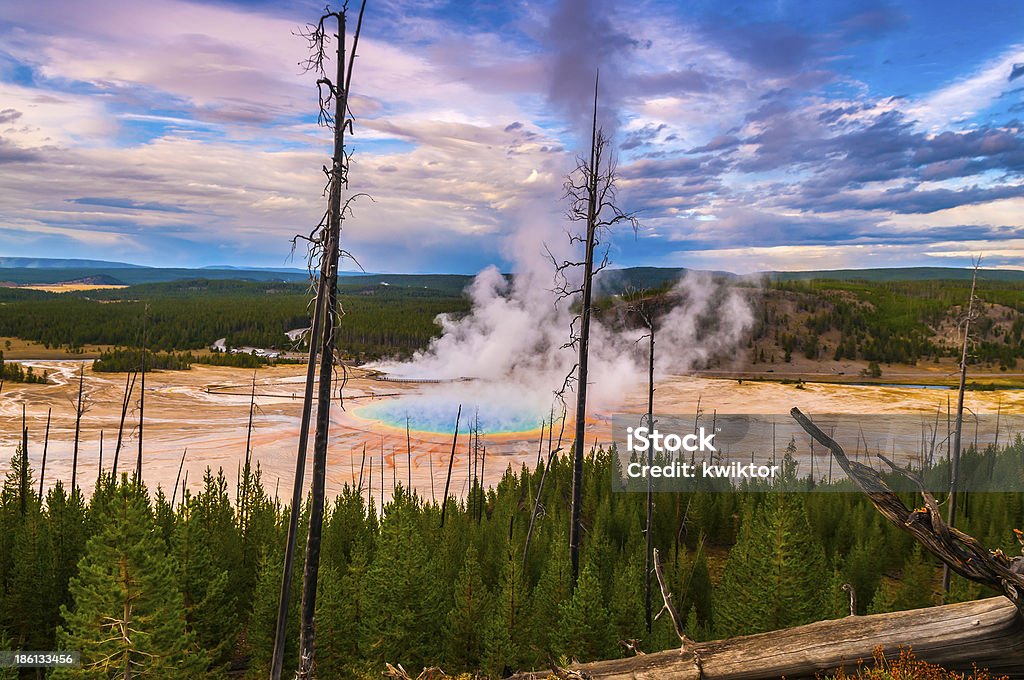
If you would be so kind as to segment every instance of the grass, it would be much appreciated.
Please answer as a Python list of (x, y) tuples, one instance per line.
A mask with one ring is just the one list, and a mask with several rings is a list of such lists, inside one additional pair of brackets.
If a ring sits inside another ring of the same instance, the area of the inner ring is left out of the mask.
[(109, 346), (93, 345), (84, 345), (80, 351), (71, 351), (65, 348), (51, 347), (47, 349), (44, 344), (13, 337), (0, 337), (0, 348), (4, 353), (5, 359), (12, 360), (67, 359), (94, 359), (99, 357), (102, 352), (113, 349)]
[(874, 652), (873, 661), (869, 664), (860, 661), (855, 672), (848, 673), (842, 668), (833, 676), (817, 676), (820, 678), (824, 677), (828, 680), (1004, 680), (1009, 676), (996, 676), (985, 670), (976, 668), (968, 673), (952, 671), (916, 658), (911, 648), (907, 647), (900, 648), (898, 657), (890, 659), (886, 657), (882, 648), (878, 647)]

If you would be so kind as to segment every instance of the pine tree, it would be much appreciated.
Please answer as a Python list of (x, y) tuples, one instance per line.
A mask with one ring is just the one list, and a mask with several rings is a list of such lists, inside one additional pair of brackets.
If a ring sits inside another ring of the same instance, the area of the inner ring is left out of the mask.
[(20, 649), (54, 649), (54, 632), (59, 620), (59, 603), (55, 588), (49, 527), (37, 502), (32, 502), (29, 507), (14, 537), (13, 554), (13, 566), (10, 582), (10, 590), (4, 599), (3, 620), (9, 630), (15, 632)]
[(886, 581), (876, 594), (871, 603), (869, 613), (882, 613), (934, 606), (933, 595), (937, 571), (934, 566), (925, 560), (919, 547), (915, 547), (911, 557), (905, 562), (900, 581)]
[(367, 551), (363, 544), (357, 544), (351, 547), (351, 563), (339, 569), (329, 562), (322, 567), (320, 577), (320, 592), (317, 599), (315, 616), (317, 653), (316, 666), (319, 676), (326, 678), (359, 676), (363, 671), (368, 675), (374, 672), (358, 662), (363, 613), (363, 584), (368, 564)]
[(624, 561), (618, 561), (618, 567), (612, 574), (612, 587), (609, 602), (610, 623), (617, 640), (642, 639), (646, 634), (646, 625), (644, 614), (643, 546), (641, 544), (639, 553), (633, 555)]
[(601, 584), (598, 579), (593, 562), (587, 561), (582, 570), (571, 598), (562, 604), (561, 609), (562, 624), (559, 633), (560, 652), (565, 656), (583, 661), (596, 660), (610, 657), (615, 654), (615, 645)]
[(366, 575), (364, 597), (375, 605), (367, 607), (363, 620), (363, 652), (365, 657), (376, 662), (400, 663), (407, 668), (423, 666), (436, 657), (436, 649), (443, 625), (446, 602), (442, 600), (443, 591), (435, 576), (439, 568), (419, 521), (419, 514), (412, 502), (391, 503), (381, 517), (381, 527), (376, 549)]
[[(568, 601), (570, 594), (570, 566), (569, 561), (563, 550), (554, 549), (547, 552), (548, 560), (534, 589), (531, 596), (529, 624), (531, 630), (530, 638), (541, 658), (556, 654), (558, 647), (558, 631), (561, 626), (561, 609)], [(552, 545), (557, 546), (564, 545), (565, 535), (556, 533)]]
[[(190, 497), (182, 507), (178, 521), (173, 525), (171, 539), (171, 554), (175, 557), (176, 570), (175, 579), (182, 594), (188, 625), (195, 634), (198, 646), (207, 652), (214, 668), (223, 672), (229, 662), (236, 643), (239, 630), (236, 601), (230, 590), (229, 573), (218, 566), (206, 528), (202, 526), (192, 512), (195, 501)], [(159, 513), (156, 521), (160, 524)]]
[[(281, 581), (282, 549), (273, 544), (262, 552), (258, 563), (257, 580), (246, 632), (246, 638), (250, 654), (250, 666), (246, 677), (263, 679), (267, 677), (270, 670)], [(301, 572), (296, 571), (292, 579), (292, 595), (289, 605), (288, 621), (282, 677), (293, 676), (297, 666), (298, 632), (298, 614)]]
[(826, 611), (822, 581), (827, 579), (826, 561), (821, 543), (808, 524), (803, 495), (797, 493), (778, 492), (770, 494), (756, 509), (747, 512), (739, 540), (730, 553), (715, 602), (715, 622), (719, 633), (725, 636), (742, 635), (798, 625), (824, 618)]
[[(0, 667), (0, 680), (18, 680), (18, 669), (11, 667)], [(3, 627), (0, 627), (0, 650), (12, 650), (16, 647), (11, 639), (7, 635)]]
[(691, 611), (696, 618), (697, 626), (688, 630), (688, 634), (695, 640), (702, 640), (710, 636), (714, 624), (713, 607), (713, 588), (702, 537), (698, 542), (698, 549), (689, 566), (682, 586), (686, 596), (686, 602), (692, 607)]
[(89, 536), (87, 514), (80, 492), (69, 497), (65, 492), (62, 482), (58, 480), (47, 494), (47, 514), (52, 552), (52, 568), (55, 600), (58, 606), (70, 606), (72, 601), (69, 588), (70, 580), (77, 571), (77, 565), (84, 551)]
[(477, 551), (471, 543), (466, 551), (462, 567), (454, 586), (454, 599), (446, 616), (445, 629), (445, 657), (452, 668), (460, 670), (474, 670), (479, 668), (483, 653), (484, 635), (483, 624), (491, 607), (491, 597), (483, 581)]
[(143, 487), (133, 484), (119, 486), (109, 515), (97, 534), (89, 540), (75, 576), (69, 582), (74, 606), (61, 608), (65, 625), (58, 629), (59, 648), (81, 651), (83, 666), (79, 669), (60, 669), (53, 677), (106, 677), (113, 673), (127, 676), (148, 674), (165, 678), (194, 678), (208, 665), (208, 657), (196, 648), (193, 634), (186, 628), (185, 609), (173, 576), (174, 564), (169, 558), (150, 511)]
[(523, 614), (527, 591), (522, 577), (518, 546), (512, 541), (507, 541), (504, 564), (502, 569), (494, 602), (484, 628), (484, 645), (483, 668), (494, 677), (506, 677), (522, 666), (523, 658), (520, 637), (524, 628)]

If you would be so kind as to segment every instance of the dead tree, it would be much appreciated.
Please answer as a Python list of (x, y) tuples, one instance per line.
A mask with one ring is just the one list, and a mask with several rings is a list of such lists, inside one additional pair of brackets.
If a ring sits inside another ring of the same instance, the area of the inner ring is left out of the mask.
[(442, 527), (444, 526), (448, 498), (456, 448), (459, 426), (461, 415), (461, 403), (458, 408), (457, 416), (453, 436), (452, 447), (449, 462), (446, 480), (444, 493), (442, 501), (440, 522)]
[(1024, 616), (1024, 556), (1007, 557), (1001, 550), (986, 550), (977, 540), (947, 524), (934, 497), (927, 491), (920, 475), (900, 467), (882, 455), (877, 456), (894, 471), (911, 480), (917, 487), (923, 499), (924, 507), (912, 510), (906, 507), (897, 494), (891, 490), (880, 473), (871, 467), (849, 459), (840, 445), (824, 432), (797, 408), (792, 408), (791, 415), (806, 432), (830, 451), (847, 475), (867, 496), (876, 509), (893, 525), (911, 534), (922, 546), (963, 577), (1003, 593)]
[(120, 452), (122, 447), (124, 426), (131, 397), (138, 371), (128, 371), (126, 378), (125, 389), (122, 403), (122, 407), (112, 467), (112, 477), (116, 480), (117, 470)]
[[(966, 383), (968, 353), (970, 342), (970, 332), (971, 324), (977, 317), (974, 307), (976, 300), (975, 294), (978, 270), (981, 262), (980, 258), (975, 258), (970, 295), (968, 302), (967, 309), (961, 320), (963, 327), (963, 339), (960, 363), (960, 373), (956, 416), (953, 437), (951, 466), (950, 471), (950, 488), (947, 523), (951, 527), (955, 525), (957, 510), (960, 460), (961, 454), (964, 402)], [(950, 584), (950, 565), (944, 565), (943, 574), (943, 591), (948, 592)]]
[[(187, 453), (187, 447), (185, 447), (179, 464), (179, 468), (177, 472), (174, 489), (172, 492), (172, 496), (170, 504), (171, 508), (174, 508), (177, 493), (184, 463)], [(276, 499), (276, 492), (275, 494), (275, 501)], [(117, 481), (112, 478), (113, 481)], [(183, 494), (183, 500), (184, 498), (184, 492)]]
[[(325, 496), (327, 452), (335, 358), (335, 330), (343, 311), (338, 305), (337, 284), (339, 261), (342, 256), (352, 258), (340, 245), (343, 222), (355, 195), (342, 202), (343, 193), (348, 183), (349, 156), (345, 147), (345, 130), (353, 127), (348, 105), (353, 71), (366, 1), (360, 7), (350, 53), (346, 34), (348, 7), (346, 2), (339, 11), (328, 10), (303, 34), (309, 42), (311, 55), (305, 63), (306, 70), (316, 73), (320, 99), (320, 122), (334, 131), (334, 145), (331, 168), (326, 168), (328, 207), (320, 223), (311, 236), (311, 259), (319, 253), (321, 274), (317, 282), (317, 305), (322, 306), (323, 321), (319, 336), (310, 338), (310, 344), (319, 343), (319, 360), (310, 511), (300, 609), (300, 641), (298, 678), (312, 678), (314, 673), (314, 616), (318, 579)], [(331, 22), (337, 25), (335, 73), (333, 79), (326, 72)], [(286, 592), (289, 583), (283, 580), (282, 593)]]
[[(579, 156), (576, 168), (564, 183), (565, 197), (569, 203), (567, 215), (571, 222), (584, 224), (583, 233), (569, 231), (570, 246), (583, 246), (583, 261), (559, 260), (549, 252), (549, 256), (555, 266), (555, 288), (558, 299), (580, 299), (581, 308), (570, 324), (570, 339), (564, 348), (575, 348), (578, 352), (577, 363), (566, 377), (559, 394), (563, 397), (570, 388), (575, 387), (576, 395), (575, 428), (569, 541), (572, 587), (576, 584), (579, 568), (579, 549), (581, 534), (582, 483), (588, 376), (589, 342), (591, 320), (594, 276), (608, 265), (608, 249), (605, 245), (600, 263), (595, 264), (595, 253), (605, 235), (618, 223), (625, 222), (637, 227), (636, 215), (622, 211), (616, 204), (616, 165), (609, 148), (610, 140), (598, 125), (598, 78), (595, 78), (594, 100), (589, 160)], [(570, 283), (570, 275), (581, 273), (580, 284)]]
[(73, 449), (71, 483), (71, 495), (75, 493), (77, 486), (77, 468), (80, 437), (81, 419), (85, 411), (85, 406), (83, 398), (84, 378), (84, 363), (80, 370), (80, 376), (76, 406), (76, 414), (75, 431)]
[[(641, 421), (649, 430), (654, 428), (653, 410), (655, 355), (655, 335), (654, 312), (648, 298), (648, 292), (643, 290), (627, 290), (623, 296), (627, 303), (626, 311), (640, 319), (641, 323), (647, 332), (637, 339), (637, 344), (646, 338), (648, 342), (648, 404), (647, 411)], [(646, 495), (645, 548), (645, 618), (646, 628), (649, 634), (652, 628), (652, 565), (653, 555), (652, 532), (653, 510), (653, 479), (648, 474)], [(647, 465), (653, 467), (653, 447), (649, 447), (647, 455)]]
[(20, 513), (23, 518), (27, 511), (27, 505), (29, 490), (29, 486), (28, 469), (29, 465), (28, 458), (28, 441), (27, 410), (26, 405), (23, 401), (22, 428), (21, 456), (20, 473)]
[(44, 438), (44, 445), (40, 470), (39, 487), (39, 498), (41, 502), (43, 498), (43, 489), (49, 436), (51, 416), (52, 409), (48, 409), (46, 426)]
[[(319, 345), (316, 339), (320, 337), (323, 315), (323, 296), (319, 295), (314, 299), (311, 327), (308, 335), (309, 349), (302, 410), (300, 418), (299, 435), (287, 534), (275, 631), (275, 640), (271, 668), (271, 680), (280, 680), (283, 667), (284, 648), (291, 594), (291, 582), (293, 577), (295, 555), (308, 443)], [(327, 260), (322, 259), (319, 281), (325, 280)], [(362, 479), (363, 469), (360, 465), (360, 496), (362, 492)], [(363, 462), (365, 462), (365, 444), (363, 450)]]
[[(697, 643), (691, 647), (669, 650), (632, 657), (576, 665), (567, 670), (559, 669), (558, 677), (622, 680), (652, 679), (667, 680), (776, 680), (780, 678), (812, 678), (833, 675), (839, 667), (854, 673), (860, 659), (869, 660), (879, 646), (888, 659), (898, 656), (901, 648), (911, 646), (916, 657), (930, 663), (969, 673), (976, 667), (985, 667), (996, 676), (1022, 677), (1024, 673), (1024, 627), (1015, 608), (1002, 597), (915, 610), (829, 620), (792, 628), (723, 640)], [(539, 680), (552, 676), (549, 671), (513, 676)]]
[(141, 485), (142, 481), (144, 428), (145, 384), (147, 369), (147, 359), (148, 347), (147, 327), (148, 305), (145, 305), (143, 312), (142, 342), (141, 357), (141, 375), (138, 430), (137, 455), (137, 460), (135, 474), (137, 479), (137, 483)]

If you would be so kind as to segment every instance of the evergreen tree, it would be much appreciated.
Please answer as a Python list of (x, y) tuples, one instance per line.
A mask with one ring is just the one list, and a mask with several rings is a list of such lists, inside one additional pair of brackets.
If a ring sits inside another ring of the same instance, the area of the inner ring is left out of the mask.
[(3, 620), (8, 629), (16, 635), (18, 648), (37, 650), (54, 649), (54, 633), (59, 620), (59, 604), (54, 582), (51, 545), (48, 525), (38, 503), (32, 502), (14, 537), (13, 562), (9, 593), (4, 599)]
[(616, 642), (613, 637), (609, 616), (601, 586), (596, 574), (597, 570), (591, 561), (587, 561), (582, 570), (575, 590), (570, 599), (562, 604), (561, 609), (562, 624), (559, 633), (560, 650), (563, 655), (583, 661), (597, 660), (615, 655)]
[[(641, 544), (639, 553), (635, 553), (624, 561), (620, 560), (612, 575), (611, 597), (608, 599), (610, 623), (616, 640), (643, 639), (646, 634), (646, 625), (644, 615), (644, 591), (643, 548)], [(617, 651), (624, 652), (625, 648), (617, 647)], [(654, 592), (651, 599), (654, 601)]]
[[(260, 556), (256, 585), (246, 632), (246, 639), (250, 655), (250, 666), (245, 677), (262, 679), (268, 676), (272, 658), (281, 582), (282, 548), (277, 546), (267, 546)], [(298, 612), (300, 597), (301, 570), (296, 570), (293, 575), (284, 649), (283, 677), (293, 676), (298, 662)]]
[(522, 667), (524, 657), (522, 649), (522, 636), (526, 628), (524, 618), (527, 589), (522, 576), (519, 545), (509, 539), (504, 552), (504, 561), (493, 606), (485, 624), (483, 669), (495, 677), (505, 677)]
[(747, 513), (738, 543), (730, 553), (715, 602), (715, 622), (720, 635), (730, 636), (754, 633), (798, 625), (824, 618), (826, 611), (822, 581), (827, 579), (826, 561), (821, 543), (808, 524), (803, 495), (798, 493), (778, 492), (769, 494), (757, 508)]
[(181, 591), (189, 628), (195, 633), (198, 646), (207, 652), (214, 669), (223, 671), (230, 661), (239, 631), (236, 600), (230, 589), (228, 572), (218, 566), (205, 526), (201, 526), (192, 512), (195, 501), (190, 497), (182, 507), (176, 524), (172, 526), (171, 553), (175, 557), (177, 585)]
[[(13, 650), (17, 647), (7, 635), (3, 627), (0, 627), (0, 650)], [(18, 680), (18, 669), (11, 667), (0, 667), (0, 680)]]
[(56, 603), (59, 605), (70, 606), (71, 598), (69, 587), (71, 578), (76, 574), (78, 563), (84, 551), (89, 534), (87, 517), (88, 513), (80, 493), (75, 493), (69, 497), (65, 492), (62, 481), (58, 480), (47, 494), (47, 512), (52, 553), (52, 569)]
[(377, 663), (399, 663), (408, 668), (424, 666), (437, 657), (437, 645), (443, 625), (446, 602), (442, 599), (443, 593), (435, 575), (439, 568), (428, 542), (413, 501), (400, 493), (381, 515), (379, 540), (365, 579), (364, 599), (375, 604), (366, 608), (363, 619), (362, 652), (366, 658)]
[(360, 661), (359, 648), (364, 606), (363, 601), (363, 580), (366, 574), (368, 561), (366, 548), (360, 543), (352, 547), (350, 564), (340, 569), (329, 563), (322, 567), (320, 577), (320, 591), (316, 605), (316, 667), (321, 677), (327, 678), (356, 676), (362, 673), (373, 674), (373, 669)]
[(483, 581), (477, 551), (471, 543), (466, 552), (462, 567), (454, 586), (454, 599), (446, 617), (445, 630), (445, 656), (453, 669), (464, 670), (478, 669), (483, 655), (484, 633), (483, 626), (491, 607), (491, 597)]
[(142, 487), (133, 484), (119, 486), (108, 517), (98, 533), (89, 540), (75, 576), (69, 582), (74, 606), (61, 608), (66, 625), (58, 629), (58, 643), (61, 649), (79, 650), (82, 655), (82, 667), (77, 669), (58, 669), (53, 677), (107, 677), (113, 673), (126, 676), (144, 675), (166, 678), (194, 678), (206, 668), (209, 658), (195, 646), (194, 635), (186, 628), (185, 609), (173, 576), (174, 562), (168, 558), (163, 541), (159, 535)]
[[(561, 626), (561, 611), (570, 596), (570, 567), (568, 559), (563, 550), (554, 549), (547, 552), (548, 561), (532, 594), (530, 608), (529, 625), (531, 629), (530, 638), (534, 644), (538, 657), (542, 659), (555, 654), (559, 647), (558, 632)], [(564, 545), (565, 535), (556, 533), (556, 540), (551, 542), (556, 546)]]

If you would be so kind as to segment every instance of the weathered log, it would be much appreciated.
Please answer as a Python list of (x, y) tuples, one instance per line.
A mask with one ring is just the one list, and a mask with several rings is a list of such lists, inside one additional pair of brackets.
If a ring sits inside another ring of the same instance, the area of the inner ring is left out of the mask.
[[(855, 670), (859, 660), (870, 661), (876, 648), (881, 647), (888, 658), (898, 657), (900, 647), (911, 647), (917, 658), (952, 669), (968, 671), (975, 665), (1012, 677), (1024, 677), (1024, 625), (1014, 605), (1003, 597), (908, 611), (824, 621), (778, 631), (697, 644), (690, 650), (671, 650), (627, 658), (575, 665), (571, 669), (586, 677), (605, 680), (645, 679), (674, 680), (754, 680), (774, 678), (809, 678), (839, 669)], [(519, 678), (546, 678), (551, 671), (521, 674)], [(694, 653), (701, 659), (700, 670), (694, 664)]]

